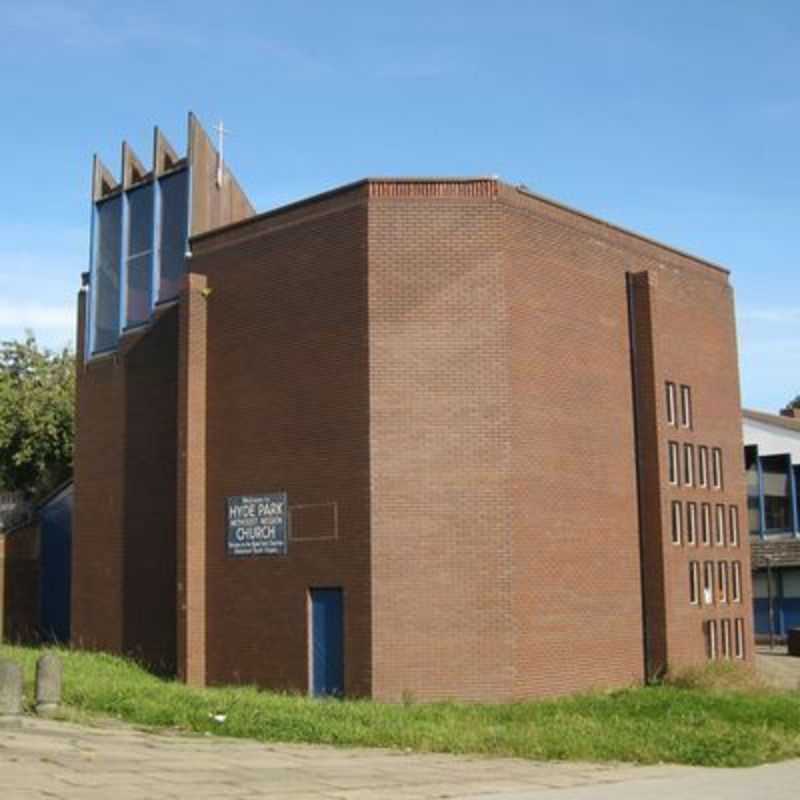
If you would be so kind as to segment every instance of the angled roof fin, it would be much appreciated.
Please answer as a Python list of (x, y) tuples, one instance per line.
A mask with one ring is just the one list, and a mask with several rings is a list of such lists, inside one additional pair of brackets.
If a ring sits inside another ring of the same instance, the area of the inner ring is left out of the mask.
[(119, 188), (120, 183), (103, 163), (96, 154), (93, 159), (92, 186), (92, 201), (96, 202), (111, 194)]
[(154, 129), (154, 141), (153, 160), (155, 175), (158, 176), (174, 168), (178, 165), (180, 158), (175, 150), (157, 125)]
[(123, 142), (122, 147), (122, 180), (123, 188), (127, 189), (131, 186), (144, 180), (150, 175), (127, 142)]
[(188, 112), (188, 134), (187, 157), (192, 173), (192, 186), (190, 235), (195, 235), (251, 216), (255, 213), (254, 208), (226, 163), (222, 166), (219, 152), (194, 113)]

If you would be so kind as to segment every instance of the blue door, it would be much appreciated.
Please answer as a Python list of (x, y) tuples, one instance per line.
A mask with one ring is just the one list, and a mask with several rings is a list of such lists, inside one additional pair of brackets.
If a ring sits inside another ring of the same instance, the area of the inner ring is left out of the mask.
[(343, 606), (341, 589), (311, 589), (311, 625), (312, 692), (315, 697), (342, 696), (344, 692)]

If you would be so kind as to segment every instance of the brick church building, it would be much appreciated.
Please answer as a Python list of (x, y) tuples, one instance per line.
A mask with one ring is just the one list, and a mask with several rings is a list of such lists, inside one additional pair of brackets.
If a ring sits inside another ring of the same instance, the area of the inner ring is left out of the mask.
[(733, 294), (725, 269), (494, 178), (366, 179), (257, 215), (197, 121), (190, 115), (187, 153), (180, 157), (158, 130), (148, 168), (124, 145), (120, 180), (95, 160), (91, 268), (80, 296), (71, 631), (75, 645), (127, 653), (196, 685), (249, 682), (274, 689), (397, 700), (402, 697), (501, 700), (637, 683), (675, 666), (752, 656), (751, 594)]

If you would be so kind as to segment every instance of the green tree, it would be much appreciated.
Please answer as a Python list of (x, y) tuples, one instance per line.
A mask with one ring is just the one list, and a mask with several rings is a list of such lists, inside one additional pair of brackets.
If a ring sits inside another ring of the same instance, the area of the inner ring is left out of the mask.
[(800, 394), (798, 394), (788, 403), (787, 408), (796, 408), (800, 409)]
[(30, 498), (41, 497), (69, 477), (71, 472), (74, 431), (75, 362), (72, 350), (53, 351), (40, 346), (32, 333), (28, 332), (24, 341), (0, 341), (0, 486), (10, 490), (22, 491)]

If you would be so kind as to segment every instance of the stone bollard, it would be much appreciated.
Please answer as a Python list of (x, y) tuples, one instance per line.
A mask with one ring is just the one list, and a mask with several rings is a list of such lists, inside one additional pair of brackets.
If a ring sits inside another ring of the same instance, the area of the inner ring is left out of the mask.
[(56, 711), (61, 701), (63, 665), (60, 658), (52, 653), (46, 653), (38, 659), (36, 667), (36, 713), (42, 715), (47, 715)]
[(0, 659), (0, 717), (7, 716), (16, 716), (22, 714), (23, 696), (23, 672), (21, 667), (14, 662)]

